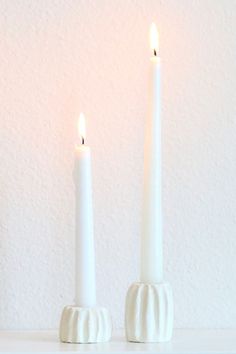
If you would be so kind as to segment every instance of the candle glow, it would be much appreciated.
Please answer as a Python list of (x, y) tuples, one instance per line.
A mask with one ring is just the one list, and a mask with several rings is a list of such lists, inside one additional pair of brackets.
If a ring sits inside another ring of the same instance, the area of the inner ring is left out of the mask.
[(83, 145), (84, 143), (84, 142), (86, 135), (86, 130), (85, 117), (83, 113), (80, 113), (80, 115), (78, 121), (78, 127), (77, 125), (78, 130), (78, 134), (81, 139)]
[(154, 51), (154, 55), (156, 55), (159, 50), (159, 34), (156, 26), (153, 22), (150, 27), (150, 34), (149, 38), (150, 44), (151, 49)]

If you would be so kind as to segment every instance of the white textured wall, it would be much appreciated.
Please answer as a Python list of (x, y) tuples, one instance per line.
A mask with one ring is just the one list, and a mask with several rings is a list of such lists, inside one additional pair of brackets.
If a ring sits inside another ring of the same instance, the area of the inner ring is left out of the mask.
[(236, 0), (162, 0), (79, 0), (0, 0), (0, 215), (0, 328), (46, 328), (58, 326), (61, 308), (73, 301), (73, 267), (74, 207), (72, 178), (73, 152), (76, 130), (75, 125), (80, 109), (87, 114), (89, 139), (93, 152), (94, 192), (98, 295), (100, 304), (105, 304), (111, 310), (116, 327), (122, 327), (125, 292), (129, 284), (138, 279), (138, 263), (140, 230), (143, 129), (147, 97), (145, 91), (149, 58), (148, 29), (151, 21), (156, 21), (160, 31), (163, 72), (163, 181), (165, 249), (165, 277), (172, 283), (175, 299), (176, 327), (236, 327), (236, 181), (236, 122)]

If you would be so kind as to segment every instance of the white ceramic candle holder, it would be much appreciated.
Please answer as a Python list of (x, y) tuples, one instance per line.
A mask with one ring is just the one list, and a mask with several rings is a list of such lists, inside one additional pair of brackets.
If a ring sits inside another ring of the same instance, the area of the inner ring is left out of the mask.
[(112, 328), (112, 324), (110, 314), (106, 308), (98, 307), (94, 307), (88, 308), (72, 306), (66, 306), (62, 313), (59, 332), (60, 336), (60, 341), (68, 343), (93, 343), (106, 342), (110, 340), (111, 336)]
[(163, 342), (168, 341), (172, 338), (173, 324), (173, 299), (171, 286), (167, 283), (133, 283), (128, 291), (126, 299), (125, 327), (127, 340), (131, 342)]

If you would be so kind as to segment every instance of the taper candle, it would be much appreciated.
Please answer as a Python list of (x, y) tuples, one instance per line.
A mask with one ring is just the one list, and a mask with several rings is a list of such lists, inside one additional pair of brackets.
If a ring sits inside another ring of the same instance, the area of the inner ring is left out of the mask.
[(161, 190), (161, 127), (160, 108), (161, 104), (160, 91), (160, 76), (161, 72), (160, 65), (160, 58), (158, 52), (158, 33), (155, 24), (152, 24), (150, 30), (150, 45), (153, 54), (150, 61), (150, 69), (148, 87), (148, 112), (146, 121), (145, 132), (144, 165), (144, 183), (143, 206), (143, 214), (141, 242), (141, 282), (148, 283), (158, 283), (162, 282), (163, 276), (162, 225), (162, 213)]
[(85, 144), (85, 137), (86, 133), (84, 116), (81, 112), (78, 123), (78, 132), (81, 140), (81, 144), (76, 144), (75, 155), (74, 180), (75, 182), (75, 219), (76, 233), (75, 248), (76, 252), (75, 257), (76, 261), (75, 294), (75, 305), (79, 307), (92, 307), (96, 305), (96, 293), (95, 270), (94, 240), (93, 227), (92, 187), (91, 164), (91, 158), (90, 147)]

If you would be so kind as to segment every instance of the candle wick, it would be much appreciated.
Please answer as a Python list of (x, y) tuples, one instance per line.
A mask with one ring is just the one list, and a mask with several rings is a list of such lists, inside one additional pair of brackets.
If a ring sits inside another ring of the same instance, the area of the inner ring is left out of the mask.
[(154, 51), (154, 56), (157, 56), (157, 53), (155, 48)]
[(84, 145), (85, 141), (84, 142), (84, 137), (82, 137), (82, 145)]

